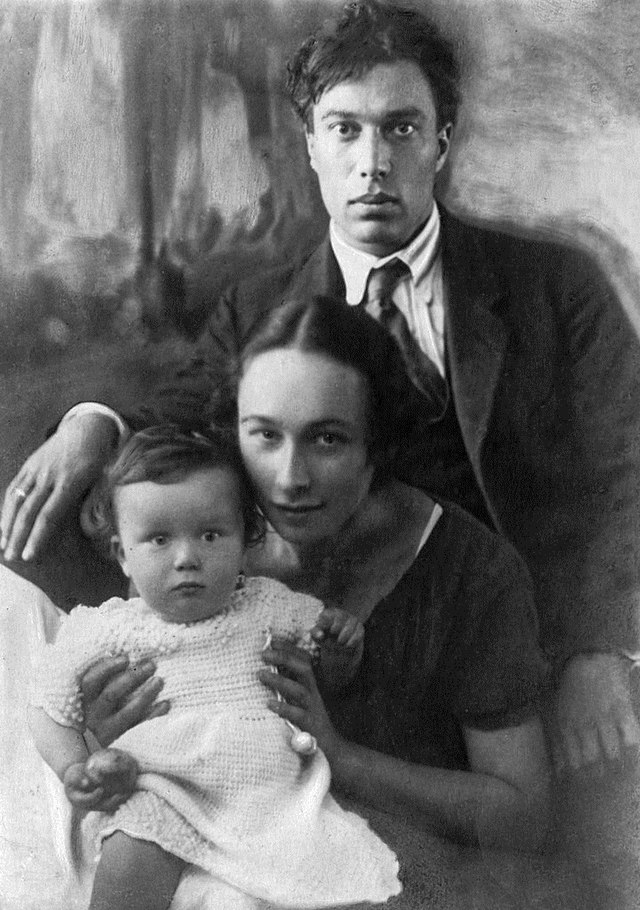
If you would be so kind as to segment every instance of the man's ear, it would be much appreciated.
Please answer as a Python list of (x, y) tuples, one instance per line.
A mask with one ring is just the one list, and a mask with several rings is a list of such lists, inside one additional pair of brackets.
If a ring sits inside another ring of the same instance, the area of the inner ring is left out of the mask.
[(315, 136), (313, 129), (309, 129), (309, 127), (305, 127), (305, 137), (307, 148), (311, 168), (315, 171), (317, 171), (315, 160)]
[(118, 535), (112, 535), (110, 542), (110, 549), (112, 557), (120, 564), (122, 570), (126, 577), (130, 578), (125, 552), (120, 539)]
[(450, 149), (453, 127), (451, 122), (448, 122), (443, 128), (439, 130), (437, 136), (439, 148), (438, 158), (436, 164), (436, 173), (440, 171), (447, 160)]

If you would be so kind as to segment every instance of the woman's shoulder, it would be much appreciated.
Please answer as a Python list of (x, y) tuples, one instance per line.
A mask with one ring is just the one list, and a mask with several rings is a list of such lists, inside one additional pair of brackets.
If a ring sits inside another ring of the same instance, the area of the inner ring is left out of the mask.
[(511, 543), (503, 536), (454, 503), (439, 498), (438, 502), (442, 509), (442, 514), (433, 535), (433, 544), (446, 551), (452, 565), (467, 565), (477, 571), (486, 570), (491, 574), (491, 567), (502, 572), (510, 571), (523, 576), (528, 581), (528, 572), (525, 562)]

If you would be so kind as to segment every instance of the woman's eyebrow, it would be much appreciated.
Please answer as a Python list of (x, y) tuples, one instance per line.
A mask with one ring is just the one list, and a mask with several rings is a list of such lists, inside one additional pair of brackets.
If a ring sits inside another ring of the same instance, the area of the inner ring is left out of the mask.
[(337, 417), (329, 417), (314, 421), (309, 424), (309, 430), (316, 430), (329, 426), (336, 427), (342, 427), (346, 428), (352, 426), (351, 422), (345, 419)]

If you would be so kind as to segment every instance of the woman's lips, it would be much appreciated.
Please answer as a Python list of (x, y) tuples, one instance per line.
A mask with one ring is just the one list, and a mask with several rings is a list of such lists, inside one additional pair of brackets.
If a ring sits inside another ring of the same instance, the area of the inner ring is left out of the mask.
[(304, 515), (318, 510), (322, 508), (322, 504), (312, 503), (314, 504), (291, 504), (274, 502), (272, 505), (276, 510), (293, 515)]

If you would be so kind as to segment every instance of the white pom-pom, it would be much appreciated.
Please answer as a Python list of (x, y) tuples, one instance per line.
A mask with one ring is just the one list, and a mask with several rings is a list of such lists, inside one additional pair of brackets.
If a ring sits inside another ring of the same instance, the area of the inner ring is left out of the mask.
[(291, 747), (296, 753), (304, 755), (313, 755), (317, 750), (317, 741), (309, 732), (298, 731), (293, 734), (290, 741)]

